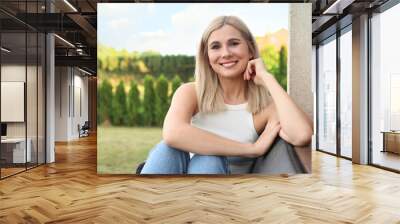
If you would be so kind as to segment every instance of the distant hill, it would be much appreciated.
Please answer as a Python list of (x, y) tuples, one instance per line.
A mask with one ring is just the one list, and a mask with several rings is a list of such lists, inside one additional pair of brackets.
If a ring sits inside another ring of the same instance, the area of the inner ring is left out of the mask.
[(273, 33), (268, 33), (264, 36), (260, 37), (255, 37), (258, 45), (260, 51), (261, 50), (263, 49), (267, 46), (274, 46), (278, 51), (281, 47), (282, 46), (286, 46), (287, 48), (288, 42), (288, 30), (284, 29), (281, 29)]

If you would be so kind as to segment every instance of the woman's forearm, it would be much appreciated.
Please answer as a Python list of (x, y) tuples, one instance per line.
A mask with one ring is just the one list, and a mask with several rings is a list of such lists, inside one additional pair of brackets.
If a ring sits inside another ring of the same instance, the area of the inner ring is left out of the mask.
[(174, 127), (164, 127), (163, 132), (163, 138), (166, 143), (172, 147), (180, 149), (186, 151), (203, 155), (210, 155), (235, 156), (254, 157), (254, 145), (251, 143), (243, 143), (228, 139), (209, 132), (193, 126), (189, 124), (181, 124)]
[(267, 74), (263, 76), (264, 83), (271, 95), (274, 101), (276, 108), (277, 113), (280, 123), (283, 132), (287, 135), (294, 145), (301, 145), (308, 144), (311, 139), (312, 131), (312, 124), (310, 120), (307, 116), (295, 103), (289, 96), (272, 75)]

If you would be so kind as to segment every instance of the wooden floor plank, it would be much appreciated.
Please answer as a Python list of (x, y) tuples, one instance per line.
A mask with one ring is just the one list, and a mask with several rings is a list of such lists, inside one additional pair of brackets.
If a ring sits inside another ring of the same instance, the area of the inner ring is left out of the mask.
[(353, 164), (347, 160), (341, 159), (319, 152), (312, 152), (312, 174), (289, 176), (264, 176), (206, 177), (202, 176), (188, 177), (143, 177), (131, 175), (96, 175), (96, 137), (92, 136), (72, 142), (56, 144), (56, 163), (42, 166), (0, 181), (0, 223), (400, 223), (400, 175), (373, 167)]

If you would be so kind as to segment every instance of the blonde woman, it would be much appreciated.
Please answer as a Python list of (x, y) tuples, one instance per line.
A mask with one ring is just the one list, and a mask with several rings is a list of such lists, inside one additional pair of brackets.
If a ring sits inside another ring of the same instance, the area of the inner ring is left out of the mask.
[(312, 127), (311, 122), (302, 110), (298, 107), (270, 73), (266, 69), (259, 54), (254, 38), (247, 27), (239, 18), (232, 16), (221, 16), (212, 21), (203, 34), (196, 59), (195, 78), (195, 83), (187, 83), (178, 88), (174, 95), (163, 125), (163, 140), (150, 153), (140, 174), (217, 174), (246, 173), (251, 172), (256, 158), (271, 154), (273, 158), (267, 164), (268, 170), (281, 172), (281, 166), (295, 171), (299, 164), (291, 164), (290, 156), (279, 156), (280, 152), (273, 154), (269, 153), (277, 136), (289, 143), (296, 146), (309, 144), (312, 133)]

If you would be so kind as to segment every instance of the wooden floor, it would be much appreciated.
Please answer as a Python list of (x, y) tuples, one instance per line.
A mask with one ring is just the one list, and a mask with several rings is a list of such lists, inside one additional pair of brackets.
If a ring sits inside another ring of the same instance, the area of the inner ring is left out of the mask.
[(400, 154), (393, 153), (391, 152), (387, 152), (375, 151), (373, 155), (373, 163), (379, 165), (386, 167), (392, 168), (393, 169), (400, 170)]
[(193, 177), (164, 177), (160, 178), (129, 176), (97, 176), (96, 171), (96, 138), (91, 137), (67, 144), (56, 144), (56, 163), (39, 167), (0, 181), (0, 223), (178, 223), (386, 223), (400, 223), (400, 175), (369, 166), (352, 165), (350, 161), (338, 158), (319, 152), (313, 152), (313, 173), (309, 175), (281, 176)]
[(17, 167), (19, 168), (3, 168), (5, 167), (1, 168), (1, 176), (2, 178), (5, 177), (21, 172), (25, 171), (26, 169), (25, 167), (21, 168)]
[(25, 164), (18, 164), (18, 166), (16, 167), (2, 167), (1, 170), (1, 178), (4, 178), (9, 176), (14, 175), (18, 173), (23, 172), (28, 169), (32, 169), (36, 167), (37, 166), (36, 162), (35, 164), (31, 163), (27, 163), (27, 167), (25, 167)]

